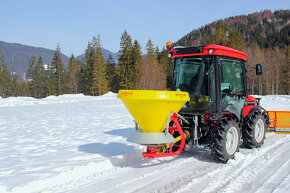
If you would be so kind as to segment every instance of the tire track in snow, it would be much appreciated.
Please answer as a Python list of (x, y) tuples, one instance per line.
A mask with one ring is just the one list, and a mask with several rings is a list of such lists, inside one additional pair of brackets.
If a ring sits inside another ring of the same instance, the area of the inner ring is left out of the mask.
[[(207, 174), (210, 171), (216, 168), (221, 166), (221, 164), (218, 164), (212, 161), (208, 151), (205, 152), (206, 156), (193, 152), (198, 155), (188, 155), (192, 153), (192, 152), (182, 154), (178, 157), (172, 158), (164, 158), (152, 160), (142, 160), (136, 164), (132, 164), (132, 165), (123, 169), (122, 172), (116, 173), (111, 176), (104, 178), (101, 180), (96, 179), (97, 183), (88, 184), (78, 189), (73, 191), (74, 192), (121, 192), (172, 192), (178, 187), (184, 184), (189, 182), (194, 177)], [(201, 157), (204, 161), (199, 160)]]
[(290, 184), (289, 186), (290, 182), (290, 175), (288, 174), (289, 175), (285, 178), (283, 180), (280, 184), (281, 185), (277, 186), (273, 192), (274, 193), (281, 193), (290, 192)]
[[(209, 151), (200, 153), (193, 151), (182, 154), (174, 158), (164, 158), (152, 160), (128, 160), (128, 166), (122, 165), (115, 167), (115, 171), (108, 172), (86, 179), (89, 183), (83, 184), (83, 181), (75, 182), (70, 185), (72, 188), (70, 192), (76, 193), (85, 192), (101, 192), (105, 193), (110, 192), (195, 192), (231, 192), (242, 191), (247, 192), (243, 189), (245, 184), (256, 176), (260, 177), (263, 170), (268, 166), (270, 167), (274, 161), (280, 159), (284, 151), (287, 151), (290, 141), (288, 136), (278, 138), (276, 135), (267, 135), (267, 139), (261, 149), (241, 149), (241, 152), (236, 154), (236, 160), (230, 160), (227, 165), (215, 163), (210, 155)], [(67, 188), (54, 192), (69, 192)], [(77, 184), (82, 184), (82, 186), (76, 189)]]
[[(288, 185), (288, 184), (284, 182), (287, 178), (289, 176), (290, 170), (290, 158), (288, 158), (288, 160), (281, 160), (279, 161), (283, 162), (278, 165), (278, 169), (274, 165), (274, 170), (271, 176), (266, 180), (262, 183), (258, 183), (255, 187), (259, 189), (256, 193), (260, 193), (275, 192), (280, 192), (279, 191), (284, 189), (285, 193)], [(285, 153), (287, 150), (286, 148)], [(289, 186), (288, 189), (290, 188)]]
[(263, 164), (260, 162), (272, 162), (276, 158), (280, 156), (280, 153), (288, 147), (290, 142), (288, 135), (278, 141), (276, 141), (275, 135), (269, 135), (266, 143), (262, 148), (251, 150), (243, 150), (239, 153), (236, 154), (236, 160), (231, 160), (223, 166), (211, 172), (206, 175), (199, 178), (193, 179), (191, 182), (177, 190), (174, 192), (216, 192), (220, 190), (220, 192), (236, 192), (244, 189), (242, 182), (246, 181), (252, 182), (252, 177), (260, 173), (264, 168)]
[[(139, 177), (125, 182), (117, 185), (103, 192), (116, 192), (117, 190), (123, 192), (171, 192), (181, 185), (190, 181), (194, 177), (207, 174), (209, 171), (218, 167), (218, 164), (206, 163), (199, 162), (195, 159), (189, 159), (185, 161), (183, 160), (180, 162), (171, 164), (170, 166), (163, 167), (152, 172), (148, 171), (148, 173)], [(134, 184), (134, 186), (131, 185)]]
[(280, 156), (276, 156), (278, 157), (278, 159), (274, 159), (272, 162), (268, 161), (265, 165), (264, 169), (251, 183), (245, 184), (248, 190), (260, 192), (266, 193), (268, 192), (272, 192), (276, 189), (284, 189), (288, 186), (287, 185), (282, 183), (283, 179), (287, 178), (287, 174), (288, 176), (290, 172), (290, 156), (288, 148), (284, 145), (279, 148), (283, 149), (284, 150), (280, 152)]
[[(259, 156), (253, 159), (252, 159), (248, 165), (242, 172), (235, 176), (233, 178), (227, 186), (220, 190), (222, 192), (236, 192), (237, 190), (245, 192), (254, 191), (266, 187), (266, 184), (263, 185), (263, 182), (259, 182), (259, 179), (269, 175), (274, 175), (272, 174), (276, 172), (274, 171), (269, 170), (268, 166), (270, 165), (272, 166), (276, 164), (272, 164), (277, 160), (280, 160), (282, 163), (278, 164), (278, 168), (280, 164), (283, 165), (284, 160), (281, 159), (283, 152), (287, 151), (290, 142), (286, 140), (278, 145), (270, 149), (264, 154), (257, 155)], [(245, 162), (247, 162), (249, 156), (245, 156)], [(255, 156), (253, 152), (250, 156)], [(252, 182), (254, 181), (255, 183)]]

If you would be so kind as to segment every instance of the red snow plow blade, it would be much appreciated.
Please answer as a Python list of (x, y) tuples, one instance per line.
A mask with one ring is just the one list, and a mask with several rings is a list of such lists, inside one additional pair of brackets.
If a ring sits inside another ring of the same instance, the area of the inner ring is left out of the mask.
[(268, 132), (273, 132), (281, 134), (290, 134), (290, 111), (268, 111), (269, 115), (269, 118), (271, 123), (269, 127)]

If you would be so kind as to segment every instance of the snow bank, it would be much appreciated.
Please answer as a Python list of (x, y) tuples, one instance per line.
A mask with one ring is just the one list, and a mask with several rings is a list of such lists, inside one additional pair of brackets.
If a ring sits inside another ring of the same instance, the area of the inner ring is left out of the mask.
[(260, 102), (262, 107), (269, 111), (271, 110), (290, 111), (290, 96), (288, 95), (270, 95), (266, 96), (252, 95), (257, 98), (261, 98), (261, 100)]
[(0, 107), (5, 106), (24, 106), (33, 105), (46, 104), (65, 103), (70, 103), (83, 101), (92, 100), (100, 100), (116, 98), (117, 94), (110, 92), (101, 96), (86, 96), (83, 94), (68, 94), (57, 96), (52, 95), (42, 99), (37, 99), (30, 97), (16, 97), (0, 98)]

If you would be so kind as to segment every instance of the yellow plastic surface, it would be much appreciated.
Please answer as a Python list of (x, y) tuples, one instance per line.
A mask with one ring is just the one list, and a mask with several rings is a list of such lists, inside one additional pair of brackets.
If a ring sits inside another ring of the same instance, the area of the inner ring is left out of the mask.
[(167, 121), (167, 116), (173, 111), (178, 113), (179, 111), (186, 102), (190, 100), (188, 92), (174, 91), (167, 91), (145, 90), (119, 90), (118, 96), (136, 121), (144, 133), (158, 133), (162, 132), (165, 128), (165, 124)]

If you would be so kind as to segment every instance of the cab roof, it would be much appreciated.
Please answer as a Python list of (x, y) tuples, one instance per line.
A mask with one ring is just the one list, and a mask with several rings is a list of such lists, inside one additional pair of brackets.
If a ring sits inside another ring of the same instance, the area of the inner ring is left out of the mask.
[(186, 47), (176, 47), (172, 48), (169, 52), (171, 54), (171, 58), (185, 57), (190, 56), (210, 55), (212, 55), (225, 56), (239, 59), (246, 60), (248, 55), (242, 52), (235, 49), (219, 45), (213, 44), (211, 44), (206, 46)]

